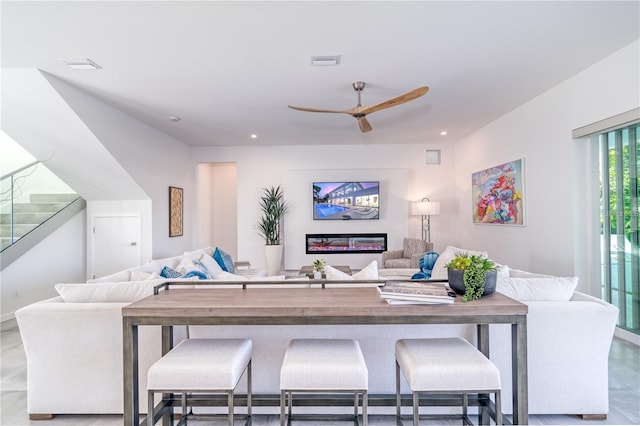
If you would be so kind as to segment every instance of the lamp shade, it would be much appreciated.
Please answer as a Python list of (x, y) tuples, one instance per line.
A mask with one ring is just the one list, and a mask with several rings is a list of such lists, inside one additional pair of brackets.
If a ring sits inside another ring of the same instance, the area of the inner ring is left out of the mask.
[(413, 202), (411, 208), (412, 215), (417, 215), (434, 216), (440, 214), (440, 202), (423, 201), (418, 202)]

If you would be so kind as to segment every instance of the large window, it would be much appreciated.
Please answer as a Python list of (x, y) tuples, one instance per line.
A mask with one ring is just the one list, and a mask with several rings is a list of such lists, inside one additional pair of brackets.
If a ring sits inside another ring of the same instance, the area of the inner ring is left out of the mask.
[(601, 134), (599, 138), (600, 182), (600, 202), (602, 293), (603, 299), (617, 306), (620, 311), (618, 326), (629, 331), (640, 334), (640, 266), (639, 243), (640, 236), (638, 208), (640, 193), (638, 182), (638, 171), (640, 167), (640, 158), (638, 154), (640, 143), (640, 123), (631, 126)]

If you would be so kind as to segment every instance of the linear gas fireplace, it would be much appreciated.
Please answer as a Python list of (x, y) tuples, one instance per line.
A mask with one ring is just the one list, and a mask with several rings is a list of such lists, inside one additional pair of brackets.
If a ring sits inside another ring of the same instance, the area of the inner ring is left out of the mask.
[(305, 237), (306, 254), (335, 253), (379, 253), (387, 250), (387, 233), (361, 233), (357, 234), (306, 234)]

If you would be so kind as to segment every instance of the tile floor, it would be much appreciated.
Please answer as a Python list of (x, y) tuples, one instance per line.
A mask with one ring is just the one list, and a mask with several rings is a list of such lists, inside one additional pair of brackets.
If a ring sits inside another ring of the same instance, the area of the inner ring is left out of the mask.
[[(0, 387), (1, 393), (0, 426), (22, 426), (26, 425), (45, 426), (117, 426), (122, 424), (122, 416), (114, 415), (60, 415), (49, 421), (29, 421), (26, 409), (26, 359), (19, 333), (14, 321), (3, 323), (0, 341)], [(614, 339), (610, 355), (610, 378), (609, 382), (610, 411), (606, 421), (585, 421), (575, 416), (563, 415), (531, 415), (528, 422), (532, 425), (640, 425), (640, 348), (636, 346), (619, 339)], [(279, 426), (279, 417), (274, 415), (254, 415), (251, 426)], [(369, 425), (374, 426), (396, 426), (395, 416), (369, 416)], [(293, 422), (294, 425), (315, 426), (335, 424), (350, 425), (354, 422)], [(197, 426), (212, 425), (226, 425), (225, 421), (213, 422), (195, 421), (188, 424)], [(460, 421), (451, 422), (436, 420), (429, 422), (420, 422), (428, 425), (460, 424)], [(235, 424), (242, 425), (244, 421), (238, 420)], [(405, 420), (404, 425), (409, 426), (410, 422)]]

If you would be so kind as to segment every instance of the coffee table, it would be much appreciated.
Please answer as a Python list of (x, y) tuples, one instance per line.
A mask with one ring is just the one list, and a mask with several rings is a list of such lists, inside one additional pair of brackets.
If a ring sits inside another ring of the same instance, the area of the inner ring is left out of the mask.
[[(311, 265), (304, 265), (306, 266), (302, 266), (298, 273), (300, 275), (304, 275), (313, 278), (313, 266)], [(352, 275), (352, 271), (350, 267), (348, 266), (336, 266), (330, 265), (334, 268), (349, 275)], [(323, 271), (322, 276), (322, 278), (325, 278), (325, 274)]]

